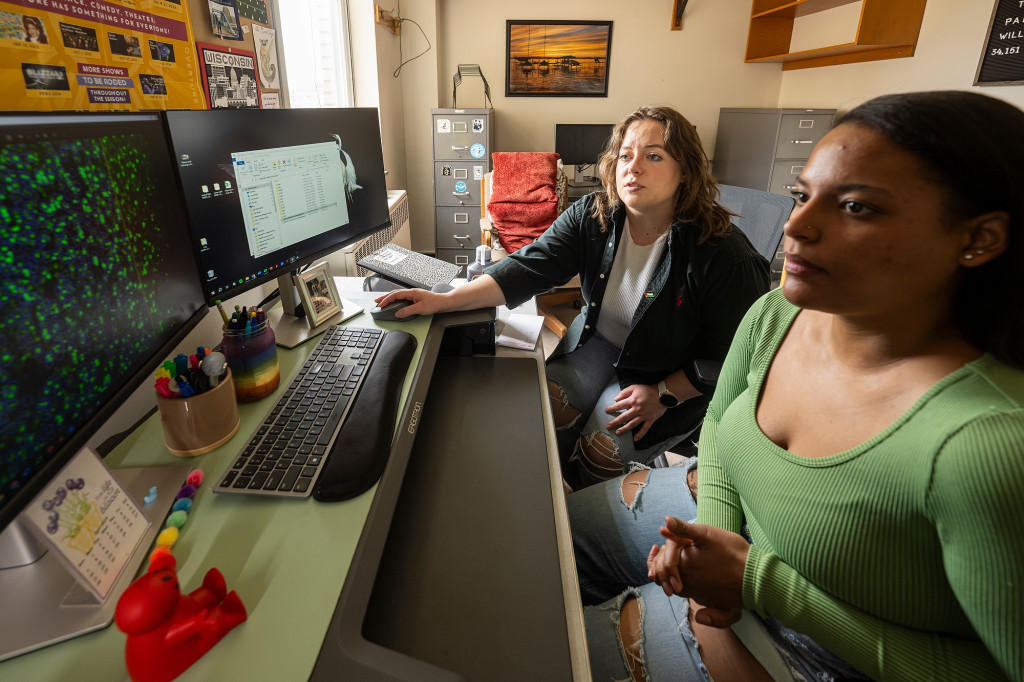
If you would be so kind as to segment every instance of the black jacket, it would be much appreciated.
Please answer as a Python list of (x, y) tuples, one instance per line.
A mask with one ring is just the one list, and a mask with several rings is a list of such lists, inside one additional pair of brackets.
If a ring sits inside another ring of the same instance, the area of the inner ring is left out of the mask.
[[(692, 224), (675, 222), (670, 229), (668, 243), (647, 288), (636, 311), (615, 368), (620, 387), (636, 384), (655, 384), (679, 368), (703, 394), (667, 411), (637, 445), (638, 449), (688, 431), (701, 420), (714, 388), (699, 381), (693, 368), (694, 359), (723, 360), (742, 317), (753, 302), (769, 289), (769, 265), (737, 227), (725, 238), (712, 238), (699, 245), (700, 228)], [(608, 279), (625, 222), (624, 208), (613, 215), (613, 229), (602, 233), (599, 222), (590, 216), (595, 195), (587, 195), (570, 206), (538, 240), (490, 266), (486, 272), (498, 282), (509, 307), (515, 307), (538, 294), (564, 284), (579, 273), (584, 305), (551, 357), (575, 351), (595, 333)]]

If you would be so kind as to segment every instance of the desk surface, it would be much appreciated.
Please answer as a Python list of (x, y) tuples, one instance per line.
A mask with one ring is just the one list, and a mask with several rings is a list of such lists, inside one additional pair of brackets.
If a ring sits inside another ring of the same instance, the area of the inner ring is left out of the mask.
[[(315, 345), (309, 342), (293, 350), (278, 350), (282, 376), (281, 389), (259, 402), (239, 405), (241, 429), (226, 445), (195, 459), (177, 459), (166, 450), (158, 415), (148, 419), (105, 458), (111, 468), (178, 465), (202, 468), (209, 479), (198, 492), (193, 510), (174, 549), (182, 589), (189, 592), (200, 585), (204, 573), (215, 566), (224, 574), (229, 588), (239, 592), (250, 617), (180, 677), (184, 680), (244, 679), (263, 680), (308, 679), (316, 663), (378, 488), (346, 502), (325, 504), (311, 500), (289, 500), (213, 494), (210, 482), (222, 473)], [(62, 680), (80, 678), (85, 670), (91, 679), (125, 679), (123, 659), (124, 635), (114, 626), (0, 663), (0, 679)], [(589, 679), (568, 529), (554, 455), (551, 482), (555, 526), (559, 540), (559, 564), (564, 591), (574, 679)], [(431, 323), (430, 317), (403, 323), (381, 323), (380, 327), (401, 329), (415, 335), (419, 342), (403, 391), (403, 402), (408, 397)], [(362, 278), (338, 278), (341, 295), (368, 310), (375, 295), (357, 290)], [(367, 312), (348, 320), (347, 325), (377, 326)], [(540, 358), (540, 354), (502, 349), (499, 355)], [(542, 401), (548, 435), (553, 442), (549, 407)]]

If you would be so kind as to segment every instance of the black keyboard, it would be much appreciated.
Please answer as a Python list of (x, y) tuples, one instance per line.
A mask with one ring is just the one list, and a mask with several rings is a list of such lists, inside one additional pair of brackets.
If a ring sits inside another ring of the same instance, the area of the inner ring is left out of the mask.
[(341, 429), (386, 333), (380, 329), (333, 326), (327, 330), (277, 403), (270, 409), (255, 432), (214, 488), (214, 492), (303, 498), (310, 495), (338, 433)]

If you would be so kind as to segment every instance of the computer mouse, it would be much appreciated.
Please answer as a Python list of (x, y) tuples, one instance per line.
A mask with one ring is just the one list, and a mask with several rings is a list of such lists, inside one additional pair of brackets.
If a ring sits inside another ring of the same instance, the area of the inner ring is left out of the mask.
[(446, 293), (453, 290), (454, 288), (450, 283), (438, 282), (431, 287), (431, 291), (437, 293)]
[(382, 307), (377, 306), (370, 310), (370, 314), (375, 320), (382, 321), (405, 321), (414, 319), (419, 316), (415, 314), (408, 317), (399, 318), (395, 317), (395, 313), (399, 310), (415, 303), (411, 300), (397, 299)]

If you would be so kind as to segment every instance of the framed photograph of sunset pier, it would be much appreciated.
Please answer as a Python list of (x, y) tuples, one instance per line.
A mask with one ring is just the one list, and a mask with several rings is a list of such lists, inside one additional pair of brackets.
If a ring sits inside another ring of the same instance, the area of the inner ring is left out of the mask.
[(608, 97), (608, 63), (610, 56), (612, 21), (593, 21), (507, 20), (506, 96)]

